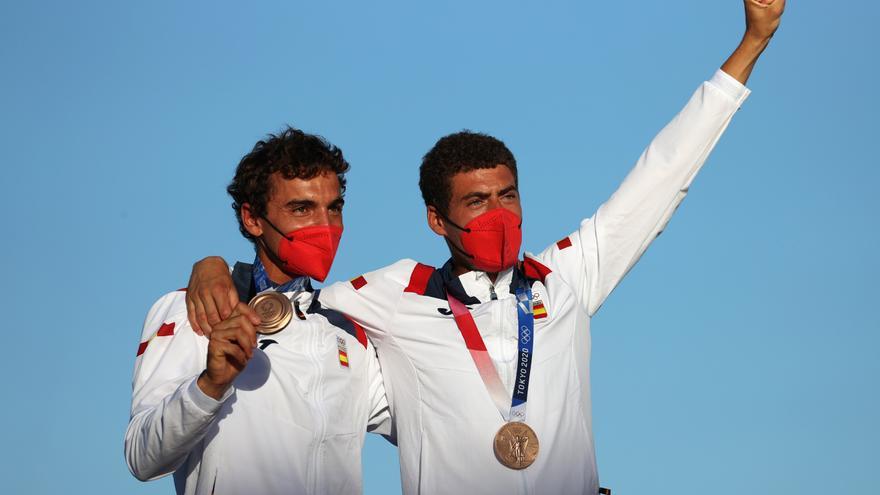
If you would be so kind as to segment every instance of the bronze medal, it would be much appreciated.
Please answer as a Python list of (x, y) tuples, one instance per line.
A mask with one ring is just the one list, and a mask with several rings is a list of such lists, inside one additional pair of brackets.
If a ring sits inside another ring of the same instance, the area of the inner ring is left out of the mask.
[(532, 464), (537, 457), (539, 450), (539, 441), (534, 431), (526, 424), (522, 422), (508, 422), (497, 431), (494, 440), (494, 451), (497, 459), (506, 467), (517, 470), (526, 468)]
[(264, 335), (268, 335), (276, 333), (280, 331), (286, 327), (292, 318), (292, 309), (290, 300), (284, 294), (274, 291), (266, 291), (254, 297), (248, 304), (257, 314), (260, 318), (261, 322), (257, 328), (257, 332)]

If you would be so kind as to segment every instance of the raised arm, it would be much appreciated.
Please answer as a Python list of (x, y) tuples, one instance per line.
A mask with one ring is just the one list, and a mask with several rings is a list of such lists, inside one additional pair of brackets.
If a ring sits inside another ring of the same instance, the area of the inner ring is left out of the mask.
[(768, 45), (779, 26), (785, 6), (785, 0), (744, 0), (746, 21), (746, 30), (738, 47), (720, 68), (745, 86), (758, 59)]
[(674, 212), (686, 195), (691, 183), (736, 112), (750, 92), (741, 84), (747, 80), (757, 59), (777, 29), (785, 0), (745, 0), (746, 32), (741, 43), (719, 71), (711, 79), (700, 86), (680, 113), (654, 138), (616, 192), (599, 209), (592, 217), (584, 220), (578, 230), (540, 254), (539, 259), (550, 266), (577, 292), (579, 299), (589, 314), (595, 313), (610, 293), (633, 266), (651, 243), (663, 230)]

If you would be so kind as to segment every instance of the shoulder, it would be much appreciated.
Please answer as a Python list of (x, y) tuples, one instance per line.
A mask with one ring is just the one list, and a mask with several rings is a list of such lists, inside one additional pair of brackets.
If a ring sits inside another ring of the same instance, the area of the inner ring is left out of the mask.
[(527, 279), (539, 280), (542, 284), (546, 284), (546, 279), (553, 271), (549, 266), (530, 253), (526, 253), (523, 259), (523, 271)]
[(148, 312), (149, 315), (159, 314), (168, 315), (174, 313), (181, 312), (186, 313), (186, 305), (185, 301), (186, 289), (179, 289), (174, 291), (164, 294), (155, 301)]
[(408, 292), (417, 292), (419, 287), (424, 292), (424, 287), (435, 272), (434, 268), (409, 259), (404, 259), (380, 269), (364, 273), (344, 282), (338, 282), (321, 290), (320, 299), (325, 306), (340, 311), (374, 330), (384, 326), (390, 322), (403, 295)]
[(338, 282), (324, 289), (333, 292), (342, 291), (371, 292), (376, 290), (384, 292), (402, 292), (409, 285), (414, 271), (426, 266), (411, 259), (402, 259), (392, 264), (373, 271), (363, 273), (345, 282)]
[(146, 338), (154, 336), (169, 336), (180, 330), (184, 326), (189, 326), (186, 308), (185, 295), (185, 290), (177, 290), (164, 295), (154, 302), (145, 318), (142, 336)]

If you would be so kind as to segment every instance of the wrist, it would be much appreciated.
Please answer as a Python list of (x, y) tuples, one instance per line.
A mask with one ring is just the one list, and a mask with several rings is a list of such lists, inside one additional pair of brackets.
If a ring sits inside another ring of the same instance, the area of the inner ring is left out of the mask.
[(740, 44), (749, 47), (763, 49), (770, 42), (775, 32), (775, 30), (769, 32), (765, 31), (759, 31), (751, 29), (747, 29)]
[(212, 379), (206, 370), (200, 374), (197, 380), (197, 385), (202, 392), (206, 395), (214, 399), (219, 401), (230, 387), (230, 383), (220, 383)]

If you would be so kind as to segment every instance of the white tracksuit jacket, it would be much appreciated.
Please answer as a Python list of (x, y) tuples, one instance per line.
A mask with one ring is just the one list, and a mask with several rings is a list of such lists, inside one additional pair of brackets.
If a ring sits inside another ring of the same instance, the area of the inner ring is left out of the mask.
[(390, 434), (390, 421), (375, 352), (359, 326), (315, 302), (317, 293), (306, 291), (285, 294), (298, 304), (303, 320), (296, 313), (288, 327), (279, 333), (258, 338), (259, 348), (220, 402), (206, 396), (198, 387), (195, 380), (205, 368), (208, 340), (195, 334), (188, 323), (183, 291), (162, 296), (147, 315), (134, 372), (131, 417), (125, 439), (125, 456), (131, 472), (141, 480), (154, 479), (173, 472), (178, 494), (361, 494), (361, 452), (366, 430)]
[[(666, 225), (695, 176), (749, 91), (721, 70), (711, 80), (701, 85), (682, 111), (656, 136), (614, 195), (592, 217), (582, 221), (579, 229), (536, 255), (526, 254), (522, 270), (506, 270), (493, 285), (484, 273), (472, 272), (454, 278), (447, 266), (437, 270), (408, 259), (321, 291), (324, 305), (344, 311), (365, 328), (378, 353), (399, 446), (403, 489), (405, 494), (597, 494), (599, 484), (594, 454), (590, 391), (591, 316)], [(493, 437), (504, 421), (487, 392), (449, 310), (444, 291), (448, 289), (468, 305), (506, 389), (511, 393), (517, 353), (517, 315), (514, 296), (508, 289), (515, 277), (525, 277), (531, 284), (536, 309), (543, 305), (545, 315), (535, 310), (535, 335), (527, 420), (539, 438), (540, 452), (534, 464), (520, 472), (503, 467), (493, 456)]]

